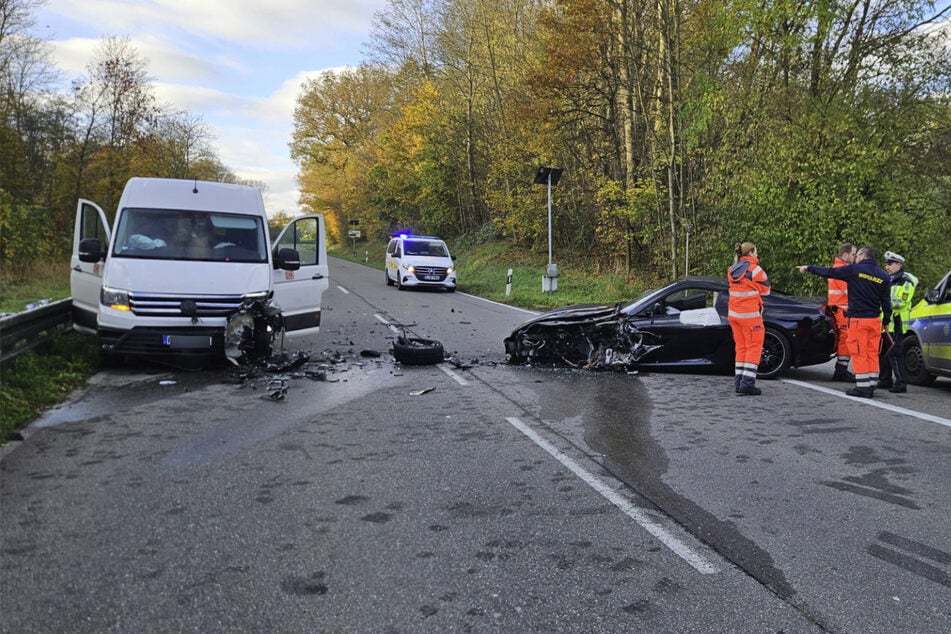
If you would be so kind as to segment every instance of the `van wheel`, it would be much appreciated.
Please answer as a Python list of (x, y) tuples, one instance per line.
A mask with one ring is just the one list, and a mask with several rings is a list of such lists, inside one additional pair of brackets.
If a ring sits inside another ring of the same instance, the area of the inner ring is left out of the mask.
[(387, 286), (391, 286), (395, 283), (390, 279), (388, 272), (384, 271), (386, 284)]
[(913, 334), (909, 334), (903, 339), (902, 346), (902, 358), (905, 368), (907, 382), (916, 385), (926, 386), (934, 383), (937, 377), (928, 372), (924, 364), (923, 355), (920, 342), (917, 336)]
[(398, 290), (402, 291), (406, 289), (405, 288), (401, 282), (401, 278), (398, 272), (395, 284)]
[(392, 351), (394, 358), (403, 365), (430, 365), (442, 362), (444, 358), (444, 347), (439, 341), (417, 338), (410, 338), (399, 336), (393, 344)]

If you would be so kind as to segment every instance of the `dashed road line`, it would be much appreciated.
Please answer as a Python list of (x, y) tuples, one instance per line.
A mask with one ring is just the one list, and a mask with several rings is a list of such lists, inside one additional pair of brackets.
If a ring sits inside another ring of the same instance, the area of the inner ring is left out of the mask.
[(527, 437), (555, 458), (614, 505), (695, 569), (702, 574), (715, 574), (720, 570), (700, 554), (692, 549), (654, 520), (643, 510), (636, 506), (568, 456), (549, 443), (517, 417), (507, 417), (506, 420)]
[(384, 317), (378, 313), (374, 314), (374, 318), (385, 325), (393, 332), (400, 335), (401, 330), (392, 324)]
[(437, 364), (437, 367), (441, 370), (461, 386), (468, 386), (469, 382), (465, 379), (442, 364)]
[(909, 416), (948, 427), (951, 427), (951, 419), (946, 418), (909, 409), (870, 399), (850, 396), (841, 391), (832, 389), (825, 387), (794, 379), (780, 379), (784, 382), (821, 392), (830, 395), (855, 401), (891, 412)]
[(339, 290), (346, 294), (350, 294), (350, 291), (344, 287), (338, 284), (337, 287)]

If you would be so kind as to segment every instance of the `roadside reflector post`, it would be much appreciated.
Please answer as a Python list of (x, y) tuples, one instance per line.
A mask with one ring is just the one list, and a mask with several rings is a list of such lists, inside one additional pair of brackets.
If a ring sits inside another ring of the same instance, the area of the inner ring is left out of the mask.
[(507, 277), (505, 293), (506, 297), (510, 296), (511, 292), (512, 280), (513, 271), (510, 267), (507, 272)]

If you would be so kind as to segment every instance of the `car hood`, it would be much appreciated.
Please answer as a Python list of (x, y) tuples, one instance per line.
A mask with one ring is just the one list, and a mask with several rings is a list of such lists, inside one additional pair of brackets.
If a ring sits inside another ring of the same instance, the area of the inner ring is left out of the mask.
[(618, 305), (591, 304), (589, 305), (576, 305), (554, 310), (540, 314), (520, 324), (514, 329), (517, 331), (532, 325), (538, 324), (555, 325), (563, 323), (574, 323), (580, 321), (596, 321), (600, 319), (611, 318), (617, 314)]

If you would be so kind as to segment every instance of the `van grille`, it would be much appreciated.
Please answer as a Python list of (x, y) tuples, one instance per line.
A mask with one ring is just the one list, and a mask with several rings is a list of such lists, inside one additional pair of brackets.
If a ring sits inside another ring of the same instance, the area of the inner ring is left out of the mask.
[(242, 302), (241, 295), (196, 295), (192, 296), (139, 293), (130, 293), (129, 297), (131, 310), (135, 315), (142, 316), (169, 317), (195, 316), (202, 317), (226, 317), (238, 310)]
[(414, 273), (417, 278), (429, 281), (435, 281), (437, 278), (439, 282), (443, 280), (447, 277), (447, 267), (421, 266), (414, 266)]

